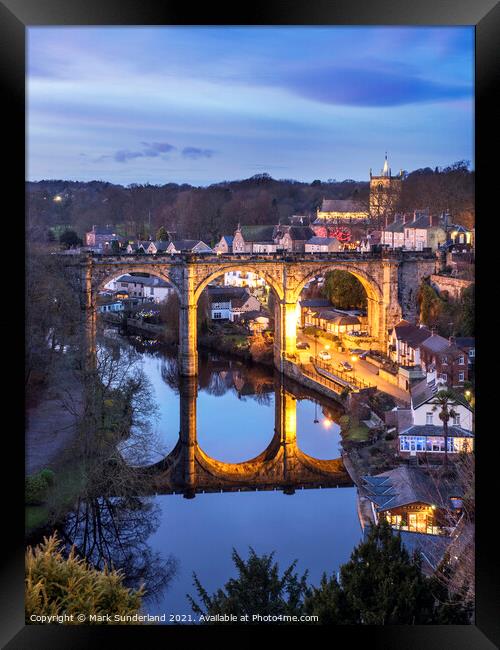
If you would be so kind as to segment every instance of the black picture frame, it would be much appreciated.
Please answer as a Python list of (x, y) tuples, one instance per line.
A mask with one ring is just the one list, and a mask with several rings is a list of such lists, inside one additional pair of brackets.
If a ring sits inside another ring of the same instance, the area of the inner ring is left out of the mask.
[[(5, 90), (3, 94), (5, 152), (10, 152), (5, 189), (13, 200), (9, 241), (20, 275), (24, 269), (21, 242), (24, 238), (22, 210), (25, 185), (25, 29), (37, 25), (317, 25), (476, 25), (476, 213), (479, 224), (477, 277), (482, 278), (477, 284), (478, 313), (495, 294), (488, 293), (488, 279), (496, 277), (494, 248), (488, 250), (485, 240), (490, 235), (490, 246), (494, 245), (497, 206), (493, 195), (498, 184), (499, 165), (495, 161), (494, 135), (497, 131), (496, 82), (499, 78), (500, 5), (494, 0), (371, 0), (311, 0), (307, 2), (271, 0), (256, 0), (248, 5), (230, 8), (208, 2), (196, 9), (186, 3), (152, 0), (3, 0), (0, 7), (1, 74)], [(331, 643), (367, 644), (371, 647), (391, 648), (488, 649), (500, 641), (500, 590), (496, 579), (498, 560), (495, 508), (495, 466), (498, 458), (494, 446), (496, 441), (495, 382), (487, 379), (487, 359), (496, 356), (493, 339), (487, 351), (488, 329), (492, 325), (493, 313), (485, 311), (486, 317), (477, 319), (477, 357), (476, 428), (480, 431), (476, 444), (477, 468), (477, 577), (476, 624), (468, 626), (441, 626), (353, 627), (328, 631)], [(206, 638), (221, 631), (242, 637), (241, 628), (144, 626), (122, 628), (106, 627), (24, 626), (24, 523), (23, 519), (24, 439), (23, 401), (14, 408), (10, 402), (8, 411), (15, 416), (13, 425), (4, 429), (5, 442), (11, 447), (4, 451), (4, 464), (16, 465), (13, 481), (4, 476), (4, 540), (8, 546), (1, 557), (2, 602), (0, 616), (0, 643), (8, 649), (117, 647), (124, 633), (129, 644), (158, 643), (160, 635), (168, 640), (175, 634)], [(12, 366), (12, 377), (21, 384), (15, 393), (22, 395), (24, 385), (18, 356)], [(269, 628), (247, 627), (243, 634), (250, 640)], [(11, 334), (18, 350), (22, 349), (22, 327)], [(305, 630), (308, 636), (326, 632), (309, 625)], [(279, 634), (298, 633), (297, 627), (280, 628)]]

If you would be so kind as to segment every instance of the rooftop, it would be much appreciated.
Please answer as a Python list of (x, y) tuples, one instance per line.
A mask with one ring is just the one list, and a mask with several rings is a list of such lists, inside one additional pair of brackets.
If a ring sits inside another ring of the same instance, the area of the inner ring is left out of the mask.
[(378, 512), (418, 502), (436, 506), (445, 509), (451, 508), (450, 497), (461, 497), (461, 488), (451, 479), (447, 481), (440, 479), (439, 484), (435, 476), (417, 467), (411, 467), (407, 465), (401, 465), (393, 469), (374, 476), (364, 476), (363, 481), (368, 497), (375, 504)]
[[(400, 432), (399, 435), (426, 436), (444, 436), (444, 430), (442, 426), (433, 425), (429, 425), (414, 425)], [(448, 437), (474, 437), (473, 433), (458, 426), (448, 426)]]
[(367, 214), (367, 211), (365, 207), (361, 202), (351, 199), (323, 199), (320, 212), (342, 212), (346, 213), (355, 212), (359, 212)]
[(240, 229), (241, 234), (244, 240), (248, 242), (270, 242), (274, 243), (273, 239), (275, 227), (274, 225), (255, 225), (253, 226), (241, 226)]

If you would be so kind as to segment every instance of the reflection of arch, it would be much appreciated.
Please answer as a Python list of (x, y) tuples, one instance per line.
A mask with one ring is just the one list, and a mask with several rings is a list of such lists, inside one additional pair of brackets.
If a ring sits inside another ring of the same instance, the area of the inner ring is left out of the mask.
[(242, 478), (249, 479), (263, 468), (263, 464), (274, 459), (278, 453), (281, 446), (281, 437), (279, 432), (276, 431), (271, 441), (264, 451), (252, 459), (236, 463), (230, 463), (218, 460), (205, 453), (201, 447), (197, 444), (196, 448), (197, 458), (200, 463), (209, 471), (214, 475), (227, 478)]
[(163, 269), (151, 269), (151, 265), (146, 264), (142, 265), (135, 265), (126, 266), (122, 268), (112, 267), (111, 269), (107, 268), (102, 270), (98, 270), (96, 274), (98, 278), (98, 283), (95, 289), (96, 292), (101, 291), (107, 283), (124, 275), (140, 272), (157, 277), (171, 284), (180, 299), (181, 293), (180, 289), (170, 275), (164, 272)]
[(254, 273), (259, 277), (263, 278), (266, 282), (273, 290), (278, 299), (281, 300), (284, 294), (283, 287), (270, 274), (264, 271), (258, 266), (234, 263), (218, 269), (210, 274), (201, 281), (196, 288), (194, 294), (195, 302), (197, 302), (202, 292), (208, 285), (211, 281), (230, 271), (249, 271)]

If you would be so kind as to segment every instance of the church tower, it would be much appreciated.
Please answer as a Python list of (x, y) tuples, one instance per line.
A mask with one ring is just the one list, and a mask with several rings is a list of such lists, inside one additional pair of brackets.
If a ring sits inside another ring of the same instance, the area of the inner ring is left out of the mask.
[(370, 168), (370, 198), (369, 205), (371, 218), (378, 219), (380, 223), (382, 219), (394, 217), (396, 212), (401, 194), (403, 175), (402, 169), (398, 176), (392, 176), (386, 152), (383, 168), (378, 176), (373, 176)]

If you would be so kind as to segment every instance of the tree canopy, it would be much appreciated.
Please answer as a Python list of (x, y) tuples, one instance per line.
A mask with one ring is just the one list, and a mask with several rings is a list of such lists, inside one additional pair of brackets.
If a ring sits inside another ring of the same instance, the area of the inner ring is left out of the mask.
[(210, 596), (194, 574), (194, 582), (201, 605), (188, 595), (194, 612), (208, 616), (231, 614), (240, 616), (246, 614), (302, 615), (317, 616), (319, 624), (351, 624), (362, 625), (470, 623), (471, 605), (462, 592), (450, 593), (443, 581), (428, 577), (422, 571), (421, 557), (417, 554), (412, 555), (405, 549), (399, 534), (395, 534), (387, 522), (383, 521), (371, 528), (366, 538), (354, 549), (348, 562), (340, 567), (338, 578), (334, 573), (329, 579), (325, 573), (317, 587), (307, 585), (307, 571), (301, 577), (295, 572), (296, 562), (292, 563), (280, 576), (278, 564), (273, 561), (273, 554), (258, 556), (251, 548), (248, 560), (243, 559), (233, 549), (233, 560), (238, 574)]
[(329, 299), (334, 306), (340, 309), (366, 309), (367, 305), (367, 298), (365, 290), (357, 278), (352, 274), (348, 272), (340, 270), (335, 270), (326, 274), (323, 289), (324, 296)]

